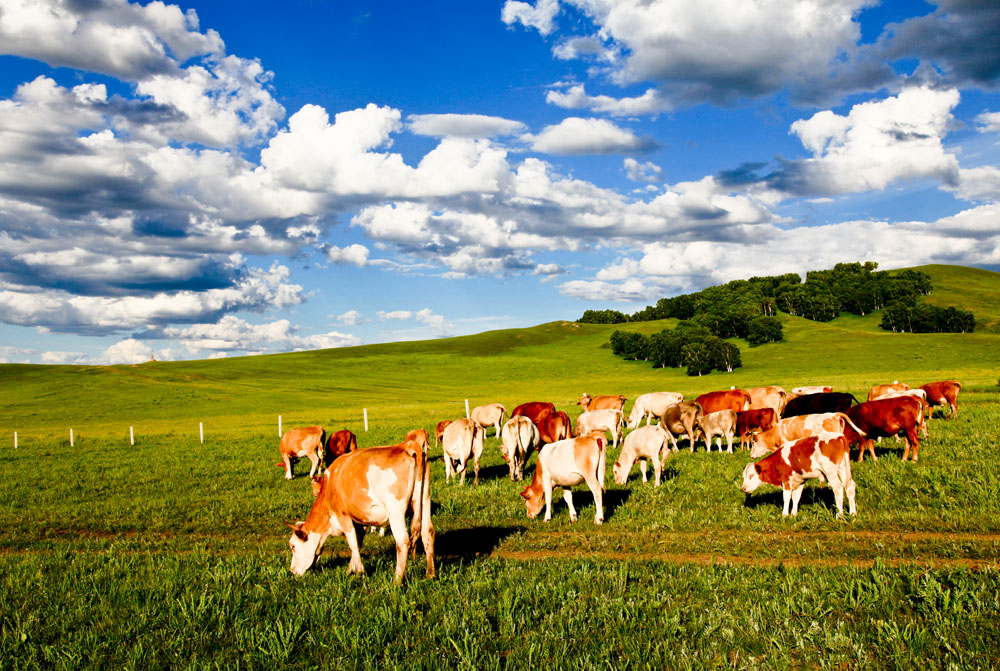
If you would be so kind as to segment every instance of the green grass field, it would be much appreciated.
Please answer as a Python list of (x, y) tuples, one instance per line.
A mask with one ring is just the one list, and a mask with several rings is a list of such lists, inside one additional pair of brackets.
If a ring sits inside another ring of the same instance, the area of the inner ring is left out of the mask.
[[(996, 452), (1000, 426), (1000, 275), (972, 269), (928, 265), (937, 290), (928, 300), (974, 310), (982, 328), (970, 335), (889, 334), (878, 330), (878, 314), (820, 324), (782, 315), (787, 341), (743, 350), (744, 368), (697, 378), (615, 358), (605, 344), (615, 327), (559, 322), (451, 339), (235, 359), (106, 367), (0, 365), (0, 665), (3, 669), (156, 668), (472, 668), (693, 668), (971, 669), (1000, 668), (1000, 472)], [(396, 443), (407, 430), (464, 415), (464, 403), (551, 401), (575, 418), (579, 393), (636, 395), (653, 390), (681, 391), (687, 396), (731, 386), (829, 384), (863, 398), (871, 384), (901, 380), (913, 384), (953, 378), (964, 382), (956, 421), (933, 419), (918, 464), (900, 462), (901, 446), (885, 440), (878, 462), (855, 465), (859, 515), (836, 521), (830, 489), (809, 484), (796, 520), (782, 520), (780, 491), (763, 488), (748, 498), (737, 487), (747, 455), (681, 451), (669, 458), (662, 487), (640, 482), (636, 468), (624, 488), (608, 480), (604, 526), (593, 526), (593, 500), (584, 486), (575, 489), (580, 521), (573, 525), (557, 496), (551, 523), (528, 519), (490, 432), (478, 486), (446, 484), (440, 458), (431, 467), (439, 578), (425, 582), (419, 554), (402, 589), (394, 587), (392, 538), (367, 537), (363, 554), (368, 576), (348, 577), (346, 543), (332, 538), (312, 571), (298, 580), (289, 575), (286, 520), (304, 519), (312, 500), (305, 475), (288, 483), (276, 467), (279, 414), (284, 428), (313, 423), (356, 431), (362, 446)], [(657, 322), (626, 326), (650, 333), (670, 325)], [(368, 409), (369, 432), (363, 430), (362, 409)]]

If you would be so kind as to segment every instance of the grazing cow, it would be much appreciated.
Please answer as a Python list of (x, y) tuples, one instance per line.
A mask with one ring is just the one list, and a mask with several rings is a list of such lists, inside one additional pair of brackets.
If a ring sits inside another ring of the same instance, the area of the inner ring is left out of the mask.
[(774, 426), (778, 420), (778, 414), (773, 408), (768, 407), (764, 408), (752, 409), (738, 413), (737, 418), (736, 433), (740, 438), (740, 449), (748, 449), (753, 434), (757, 432), (764, 431)]
[(957, 398), (962, 387), (959, 381), (951, 380), (953, 381), (942, 381), (925, 384), (919, 387), (926, 392), (928, 402), (930, 406), (950, 406), (950, 412), (948, 419), (954, 419), (957, 415)]
[(651, 422), (651, 418), (659, 419), (667, 407), (683, 401), (683, 394), (675, 392), (653, 392), (639, 396), (636, 400), (630, 413), (627, 424), (628, 428), (633, 429), (637, 428), (642, 419), (646, 419), (647, 427)]
[(556, 412), (547, 412), (542, 414), (536, 423), (536, 425), (539, 431), (541, 444), (548, 444), (572, 437), (572, 424), (568, 415), (562, 411)]
[(505, 407), (497, 402), (485, 405), (479, 406), (473, 409), (470, 414), (470, 418), (477, 422), (484, 430), (491, 425), (495, 428), (495, 435), (499, 438), (506, 411)]
[(584, 412), (601, 409), (616, 409), (623, 412), (626, 397), (621, 395), (608, 395), (592, 397), (586, 393), (582, 393), (580, 399), (576, 404), (581, 406)]
[(699, 427), (704, 435), (707, 452), (711, 452), (712, 441), (717, 435), (719, 442), (719, 452), (722, 452), (722, 438), (727, 439), (728, 453), (733, 454), (732, 444), (737, 422), (737, 412), (730, 410), (722, 410), (703, 415), (698, 422)]
[(643, 483), (647, 482), (646, 466), (647, 462), (651, 462), (653, 466), (655, 487), (659, 487), (662, 466), (670, 452), (667, 433), (658, 425), (647, 425), (629, 433), (624, 440), (622, 449), (616, 462), (613, 466), (613, 473), (614, 481), (620, 485), (624, 485), (634, 464), (638, 459)]
[(590, 410), (581, 414), (577, 420), (575, 436), (582, 436), (594, 431), (599, 431), (603, 434), (606, 430), (611, 433), (614, 448), (618, 446), (619, 438), (624, 431), (624, 419), (621, 411), (614, 409), (601, 409), (597, 410)]
[(441, 420), (436, 426), (435, 430), (435, 434), (436, 446), (440, 446), (441, 441), (444, 431), (451, 422), (451, 420)]
[(802, 386), (793, 388), (791, 393), (798, 395), (806, 395), (820, 393), (829, 393), (833, 391), (831, 386), (820, 385), (818, 386)]
[(337, 458), (358, 449), (356, 437), (351, 431), (344, 429), (336, 432), (330, 435), (327, 441), (324, 461), (327, 467)]
[(785, 418), (776, 423), (773, 427), (754, 436), (750, 457), (758, 458), (775, 451), (789, 443), (809, 436), (818, 435), (822, 433), (835, 433), (848, 434), (850, 429), (856, 431), (861, 436), (865, 435), (864, 431), (852, 422), (850, 417), (843, 413), (826, 413), (828, 414), (805, 415)]
[(923, 408), (922, 420), (919, 428), (924, 439), (928, 438), (927, 421), (931, 412), (931, 407), (928, 401), (926, 391), (918, 388), (919, 389), (911, 389), (904, 391), (896, 391), (890, 392), (880, 398), (889, 398), (903, 396), (909, 396), (917, 399), (921, 404)]
[(910, 388), (908, 384), (904, 383), (895, 382), (891, 384), (874, 385), (869, 391), (867, 399), (868, 401), (877, 400), (888, 396), (896, 392), (908, 391)]
[(690, 450), (694, 453), (695, 428), (704, 413), (702, 406), (696, 402), (683, 401), (666, 409), (660, 420), (659, 426), (667, 433), (674, 451), (678, 450), (676, 437), (686, 434), (689, 440)]
[(701, 395), (695, 399), (702, 407), (705, 414), (709, 414), (723, 410), (732, 410), (735, 412), (740, 412), (749, 409), (751, 402), (750, 395), (744, 389), (733, 389), (731, 390), (709, 392)]
[(850, 515), (856, 515), (855, 483), (851, 474), (848, 439), (842, 434), (825, 433), (798, 440), (784, 447), (779, 451), (755, 463), (748, 463), (744, 469), (742, 490), (747, 494), (752, 494), (762, 483), (770, 484), (783, 488), (783, 517), (796, 516), (805, 480), (810, 479), (825, 479), (833, 490), (838, 518), (843, 516), (843, 496), (846, 491)]
[(546, 413), (555, 413), (556, 411), (554, 404), (547, 402), (529, 402), (517, 406), (511, 411), (510, 416), (520, 415), (528, 418), (541, 430), (539, 423), (539, 419)]
[(859, 402), (852, 394), (844, 392), (825, 392), (804, 395), (793, 398), (788, 401), (782, 413), (783, 418), (788, 418), (796, 416), (814, 414), (824, 414), (836, 412), (845, 412), (855, 403)]
[[(431, 517), (429, 461), (416, 441), (407, 441), (401, 445), (369, 448), (352, 452), (336, 460), (322, 479), (321, 488), (305, 521), (285, 524), (294, 531), (289, 542), (292, 554), (290, 571), (295, 575), (301, 576), (311, 567), (328, 537), (343, 534), (351, 551), (348, 573), (365, 574), (360, 554), (365, 527), (389, 525), (396, 543), (396, 585), (402, 584), (409, 550), (416, 545), (418, 533), (427, 558), (426, 578), (434, 578), (434, 530)], [(406, 528), (405, 514), (412, 511), (412, 520), (409, 533)]]
[(917, 432), (923, 418), (923, 407), (918, 399), (908, 396), (899, 396), (871, 401), (852, 407), (848, 412), (849, 417), (860, 431), (861, 435), (857, 436), (847, 432), (852, 444), (860, 443), (859, 462), (863, 460), (865, 449), (868, 449), (873, 459), (877, 459), (874, 449), (874, 438), (895, 436), (901, 432), (905, 434), (906, 444), (902, 458), (906, 462), (912, 447), (913, 461), (918, 461), (919, 443)]
[(285, 469), (285, 478), (291, 480), (294, 476), (293, 472), (294, 464), (299, 458), (308, 457), (311, 463), (310, 479), (322, 465), (324, 454), (325, 432), (321, 426), (310, 426), (291, 429), (285, 432), (280, 441), (279, 450), (282, 461), (274, 465)]
[(538, 449), (541, 444), (540, 434), (536, 426), (528, 418), (515, 414), (503, 427), (501, 433), (501, 449), (504, 460), (508, 463), (510, 471), (510, 480), (523, 480), (523, 469), (532, 450)]
[(568, 488), (585, 481), (595, 498), (595, 524), (601, 525), (604, 519), (603, 508), (603, 485), (605, 473), (606, 445), (604, 436), (595, 432), (585, 436), (558, 441), (544, 446), (540, 451), (531, 483), (520, 494), (525, 501), (528, 517), (534, 519), (541, 510), (544, 496), (545, 512), (544, 521), (551, 521), (552, 488), (556, 486), (563, 488), (563, 497), (569, 509), (571, 522), (577, 522), (577, 514), (572, 502), (572, 491)]
[(749, 410), (768, 409), (772, 409), (780, 419), (785, 405), (789, 399), (789, 394), (780, 386), (771, 385), (748, 389), (747, 391), (750, 396), (751, 402)]
[(483, 450), (485, 430), (480, 427), (475, 421), (465, 418), (453, 421), (445, 430), (442, 437), (446, 476), (446, 482), (461, 474), (459, 485), (464, 485), (467, 463), (470, 457), (474, 459), (474, 484), (478, 484), (478, 475), (479, 465)]

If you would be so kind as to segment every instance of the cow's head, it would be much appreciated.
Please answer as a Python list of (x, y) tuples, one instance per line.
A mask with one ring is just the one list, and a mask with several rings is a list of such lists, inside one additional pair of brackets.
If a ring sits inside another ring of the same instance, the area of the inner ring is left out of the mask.
[(753, 435), (753, 440), (750, 454), (751, 458), (757, 459), (765, 456), (771, 453), (772, 449), (761, 439), (762, 434), (758, 433)]
[(303, 528), (305, 523), (301, 521), (294, 523), (284, 522), (293, 532), (289, 542), (292, 555), (290, 570), (293, 575), (301, 576), (313, 565), (321, 550), (323, 536), (316, 531), (306, 532)]
[(580, 400), (575, 404), (579, 405), (586, 411), (592, 399), (590, 395), (586, 393), (582, 393)]
[(744, 493), (749, 494), (755, 491), (762, 483), (760, 476), (761, 471), (761, 467), (759, 463), (748, 463), (743, 472), (743, 483), (741, 488)]
[(543, 491), (541, 487), (536, 487), (529, 486), (520, 492), (521, 497), (525, 500), (527, 510), (527, 514), (530, 519), (534, 519), (542, 509), (544, 501)]
[(618, 459), (613, 466), (613, 477), (616, 484), (620, 485), (624, 485), (627, 479), (628, 473), (624, 468), (621, 457)]

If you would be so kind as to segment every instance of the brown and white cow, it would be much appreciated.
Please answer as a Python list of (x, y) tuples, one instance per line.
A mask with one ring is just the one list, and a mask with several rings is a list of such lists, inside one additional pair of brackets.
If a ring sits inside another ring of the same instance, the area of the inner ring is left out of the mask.
[(595, 431), (610, 432), (614, 447), (618, 447), (618, 441), (624, 430), (624, 419), (621, 411), (616, 409), (599, 409), (584, 412), (577, 419), (575, 436), (582, 436)]
[(613, 473), (614, 481), (620, 485), (624, 485), (634, 463), (638, 460), (643, 482), (647, 482), (647, 461), (652, 463), (654, 474), (654, 483), (657, 488), (660, 484), (662, 466), (670, 452), (667, 433), (658, 425), (647, 425), (629, 433), (625, 438), (621, 452), (613, 467)]
[[(351, 551), (348, 573), (365, 574), (360, 554), (365, 527), (389, 525), (396, 543), (396, 562), (395, 581), (398, 586), (403, 582), (408, 554), (420, 536), (427, 559), (426, 578), (434, 578), (434, 531), (431, 516), (429, 461), (416, 441), (407, 441), (402, 445), (369, 448), (352, 452), (336, 460), (321, 479), (321, 488), (305, 521), (285, 524), (293, 531), (289, 544), (292, 554), (290, 571), (295, 575), (302, 575), (314, 564), (327, 537), (343, 534)], [(408, 533), (405, 520), (406, 512), (412, 512), (412, 520)]]
[(274, 465), (285, 469), (285, 478), (291, 480), (294, 476), (293, 470), (295, 461), (305, 456), (311, 461), (310, 478), (322, 467), (324, 453), (325, 431), (320, 425), (290, 429), (280, 439), (279, 450), (282, 461)]
[(919, 389), (911, 389), (904, 391), (895, 391), (889, 392), (880, 398), (889, 398), (903, 396), (907, 396), (915, 398), (920, 402), (923, 408), (922, 420), (919, 428), (924, 439), (928, 438), (927, 420), (929, 419), (931, 412), (931, 407), (927, 397), (926, 390)]
[(477, 422), (484, 429), (491, 426), (495, 427), (495, 435), (499, 437), (506, 413), (504, 406), (498, 403), (493, 403), (475, 407), (470, 414), (470, 418)]
[(862, 461), (867, 448), (873, 459), (877, 459), (874, 450), (873, 438), (894, 436), (902, 432), (905, 436), (905, 447), (902, 458), (903, 462), (909, 457), (911, 449), (913, 462), (918, 460), (919, 442), (917, 431), (923, 419), (923, 407), (918, 399), (908, 396), (899, 396), (871, 401), (852, 407), (847, 413), (862, 435), (858, 436), (846, 432), (852, 443), (861, 444), (858, 461)]
[(829, 393), (833, 391), (833, 387), (826, 385), (813, 385), (811, 386), (800, 386), (792, 389), (792, 393), (798, 395), (804, 395), (818, 393)]
[(711, 413), (706, 413), (699, 420), (698, 425), (704, 435), (707, 452), (711, 452), (713, 439), (717, 436), (719, 441), (719, 452), (722, 452), (722, 441), (724, 436), (727, 442), (728, 453), (733, 454), (733, 439), (736, 429), (738, 413), (732, 410), (721, 410)]
[(524, 466), (533, 450), (540, 448), (541, 440), (537, 427), (527, 418), (516, 414), (504, 424), (501, 433), (501, 449), (503, 458), (508, 464), (510, 472), (510, 479), (519, 481), (523, 479), (523, 472)]
[(695, 429), (698, 422), (704, 414), (702, 406), (696, 402), (684, 401), (667, 408), (661, 417), (659, 425), (668, 435), (674, 451), (678, 450), (676, 436), (687, 435), (691, 452), (694, 453)]
[(723, 410), (731, 410), (735, 412), (740, 412), (749, 409), (751, 402), (750, 396), (748, 392), (742, 389), (733, 389), (729, 390), (708, 392), (697, 397), (695, 401), (701, 405), (705, 414), (709, 414)]
[(335, 459), (348, 453), (358, 449), (356, 435), (349, 430), (344, 429), (331, 433), (327, 441), (324, 459), (327, 466)]
[(843, 516), (843, 496), (847, 494), (849, 513), (856, 516), (856, 486), (851, 473), (848, 439), (841, 434), (825, 433), (801, 439), (787, 445), (777, 452), (755, 463), (748, 463), (744, 470), (742, 490), (747, 494), (751, 494), (762, 484), (770, 484), (781, 487), (783, 495), (783, 517), (796, 515), (806, 479), (825, 479), (833, 491), (838, 518)]
[(523, 403), (517, 406), (511, 411), (510, 416), (520, 415), (528, 418), (541, 430), (539, 423), (539, 419), (547, 413), (555, 413), (556, 411), (554, 404), (547, 402), (536, 402)]
[(911, 387), (905, 383), (901, 383), (897, 381), (891, 384), (882, 384), (872, 386), (868, 394), (867, 400), (870, 401), (880, 399), (890, 395), (894, 392), (908, 391)]
[(627, 425), (629, 429), (636, 429), (643, 418), (646, 422), (649, 426), (652, 419), (659, 420), (666, 408), (684, 400), (683, 394), (676, 392), (651, 392), (640, 396), (636, 399), (628, 418)]
[(438, 422), (435, 429), (435, 445), (438, 446), (441, 444), (441, 440), (445, 429), (451, 422), (451, 420), (443, 420)]
[(446, 476), (446, 482), (460, 475), (459, 485), (464, 485), (468, 461), (471, 457), (474, 462), (474, 484), (478, 484), (478, 477), (479, 465), (483, 450), (485, 429), (479, 426), (473, 419), (461, 418), (450, 423), (444, 431), (442, 438)]
[(954, 380), (928, 383), (920, 386), (926, 392), (928, 404), (933, 407), (938, 405), (950, 407), (950, 413), (948, 419), (954, 419), (957, 415), (957, 399), (962, 387), (961, 382)]
[(581, 406), (584, 412), (601, 409), (616, 409), (622, 412), (626, 401), (626, 397), (622, 395), (607, 395), (592, 397), (586, 393), (582, 393), (580, 399), (576, 404)]
[(803, 415), (783, 419), (776, 423), (773, 427), (754, 436), (750, 457), (758, 458), (775, 451), (789, 443), (807, 437), (824, 433), (847, 433), (849, 428), (857, 432), (860, 437), (865, 435), (865, 431), (854, 424), (849, 416), (843, 413), (827, 413), (825, 414)]
[(538, 418), (536, 425), (539, 431), (541, 444), (545, 444), (552, 443), (572, 437), (572, 424), (568, 415), (562, 411), (556, 412), (544, 412)]
[(544, 521), (550, 521), (552, 516), (551, 507), (553, 487), (562, 487), (564, 499), (569, 509), (571, 522), (577, 522), (577, 514), (572, 502), (572, 486), (585, 482), (594, 496), (595, 504), (595, 524), (601, 525), (604, 519), (603, 508), (603, 485), (605, 473), (606, 443), (604, 436), (596, 432), (585, 436), (558, 441), (544, 446), (540, 451), (531, 483), (520, 493), (526, 504), (528, 517), (534, 519), (541, 510), (544, 500), (545, 510)]
[(740, 439), (740, 449), (748, 449), (752, 439), (753, 434), (769, 429), (775, 425), (779, 418), (775, 410), (769, 407), (753, 409), (738, 413), (737, 418), (736, 433)]
[(778, 418), (780, 418), (784, 407), (790, 395), (780, 386), (771, 385), (769, 386), (756, 387), (747, 390), (751, 400), (749, 410), (770, 409), (774, 410)]

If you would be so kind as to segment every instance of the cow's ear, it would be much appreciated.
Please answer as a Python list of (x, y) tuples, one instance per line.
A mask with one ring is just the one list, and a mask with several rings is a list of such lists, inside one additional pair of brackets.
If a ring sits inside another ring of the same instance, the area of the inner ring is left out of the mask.
[(754, 469), (757, 474), (760, 475), (762, 471), (762, 468), (759, 462), (754, 464)]
[(526, 500), (530, 499), (530, 495), (528, 487), (520, 492), (521, 497), (525, 499)]

